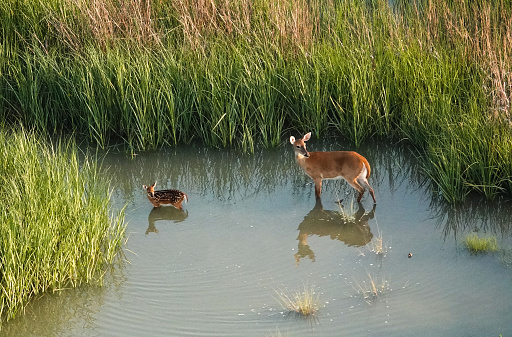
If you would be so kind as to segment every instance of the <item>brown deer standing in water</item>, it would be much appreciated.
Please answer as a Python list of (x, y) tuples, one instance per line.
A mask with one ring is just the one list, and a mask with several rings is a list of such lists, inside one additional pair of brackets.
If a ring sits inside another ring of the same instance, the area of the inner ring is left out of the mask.
[(370, 166), (366, 158), (355, 152), (351, 151), (333, 151), (321, 152), (323, 151), (311, 152), (307, 152), (305, 142), (309, 140), (311, 136), (311, 131), (301, 139), (296, 139), (292, 135), (289, 142), (294, 146), (295, 158), (298, 164), (313, 180), (315, 184), (315, 195), (317, 199), (321, 196), (322, 180), (327, 179), (336, 179), (343, 178), (355, 189), (360, 193), (356, 201), (359, 203), (367, 187), (375, 204), (376, 202), (374, 192), (367, 179), (369, 178), (371, 170)]

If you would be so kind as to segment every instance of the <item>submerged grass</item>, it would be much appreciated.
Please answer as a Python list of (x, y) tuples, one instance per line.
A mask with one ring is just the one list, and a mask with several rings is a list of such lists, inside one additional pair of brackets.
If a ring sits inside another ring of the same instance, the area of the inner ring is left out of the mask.
[(42, 141), (34, 134), (22, 132), (8, 133), (1, 131), (0, 136), (0, 224), (0, 317), (4, 320), (9, 320), (21, 312), (29, 300), (46, 292), (80, 285), (101, 283), (104, 273), (119, 255), (125, 229), (123, 212), (114, 214), (109, 204), (110, 198), (109, 182), (99, 173), (96, 161), (87, 156), (79, 162), (76, 148), (72, 142), (63, 142), (54, 146)]
[(30, 125), (43, 132), (84, 135), (101, 146), (120, 141), (132, 151), (151, 149), (167, 144), (189, 143), (198, 139), (213, 147), (235, 146), (252, 153), (256, 148), (277, 146), (288, 131), (304, 132), (311, 130), (318, 137), (332, 130), (357, 146), (370, 137), (405, 140), (416, 147), (424, 170), (448, 202), (460, 202), (474, 190), (493, 200), (498, 193), (512, 194), (512, 126), (510, 97), (512, 93), (512, 34), (512, 4), (507, 1), (446, 2), (438, 0), (394, 1), (287, 1), (245, 0), (234, 3), (224, 0), (167, 2), (163, 1), (67, 0), (49, 1), (5, 0), (0, 5), (0, 126)]
[(498, 250), (499, 248), (496, 237), (480, 237), (474, 233), (466, 236), (464, 240), (464, 243), (469, 250), (474, 253), (479, 253), (494, 252)]

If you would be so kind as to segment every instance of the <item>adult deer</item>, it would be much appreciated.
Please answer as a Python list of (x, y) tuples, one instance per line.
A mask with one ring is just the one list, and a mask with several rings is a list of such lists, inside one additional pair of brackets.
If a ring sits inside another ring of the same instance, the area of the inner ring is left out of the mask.
[(316, 198), (320, 198), (323, 179), (336, 179), (343, 178), (355, 189), (360, 193), (356, 201), (359, 203), (367, 187), (373, 199), (374, 203), (376, 203), (374, 192), (367, 180), (370, 175), (371, 169), (367, 159), (355, 152), (351, 151), (335, 151), (321, 152), (323, 151), (311, 152), (307, 152), (305, 142), (309, 140), (311, 136), (311, 131), (301, 139), (296, 139), (291, 135), (290, 142), (294, 147), (295, 157), (298, 164), (313, 180), (315, 184), (315, 194)]

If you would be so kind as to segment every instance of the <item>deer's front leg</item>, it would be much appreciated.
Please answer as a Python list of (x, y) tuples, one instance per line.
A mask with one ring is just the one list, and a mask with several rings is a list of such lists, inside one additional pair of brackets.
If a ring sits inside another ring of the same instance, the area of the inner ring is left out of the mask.
[(315, 187), (315, 196), (317, 199), (320, 198), (321, 194), (322, 183), (322, 179), (320, 178), (316, 178), (314, 179)]

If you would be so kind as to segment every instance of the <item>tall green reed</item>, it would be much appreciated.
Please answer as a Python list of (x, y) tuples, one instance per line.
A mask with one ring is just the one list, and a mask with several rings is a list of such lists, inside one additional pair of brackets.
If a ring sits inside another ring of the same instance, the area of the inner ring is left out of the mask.
[(100, 174), (95, 160), (89, 157), (79, 161), (76, 147), (70, 142), (62, 142), (53, 146), (41, 140), (37, 135), (23, 131), (11, 133), (1, 131), (0, 136), (0, 153), (3, 159), (0, 164), (0, 224), (2, 235), (0, 242), (0, 314), (3, 319), (11, 319), (21, 312), (30, 299), (47, 291), (57, 291), (66, 287), (101, 282), (108, 266), (112, 264), (119, 255), (124, 236), (123, 211), (115, 214), (110, 205), (110, 191), (106, 179)]

